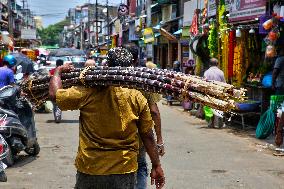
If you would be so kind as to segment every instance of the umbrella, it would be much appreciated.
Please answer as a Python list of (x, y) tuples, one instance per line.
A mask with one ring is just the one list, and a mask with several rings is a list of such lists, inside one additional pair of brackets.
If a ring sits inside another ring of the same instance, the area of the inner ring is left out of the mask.
[(84, 56), (86, 55), (84, 51), (82, 50), (71, 48), (59, 48), (61, 49), (57, 49), (51, 52), (50, 52), (49, 56), (58, 56), (56, 57), (63, 56)]
[(17, 61), (16, 67), (17, 66), (21, 65), (22, 67), (22, 73), (27, 74), (33, 73), (35, 71), (33, 66), (34, 64), (31, 59), (30, 59), (25, 55), (21, 53), (11, 53), (11, 55), (13, 55)]

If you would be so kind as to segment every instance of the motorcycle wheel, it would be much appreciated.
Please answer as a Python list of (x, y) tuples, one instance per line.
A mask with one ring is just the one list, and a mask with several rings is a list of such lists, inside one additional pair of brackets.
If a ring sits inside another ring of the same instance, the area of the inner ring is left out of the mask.
[(40, 147), (37, 141), (33, 144), (33, 147), (29, 148), (24, 150), (27, 154), (33, 156), (37, 156), (38, 155), (40, 151)]
[(10, 145), (8, 145), (8, 149), (7, 156), (3, 159), (3, 163), (4, 163), (9, 167), (13, 166), (14, 164), (14, 156), (12, 151)]

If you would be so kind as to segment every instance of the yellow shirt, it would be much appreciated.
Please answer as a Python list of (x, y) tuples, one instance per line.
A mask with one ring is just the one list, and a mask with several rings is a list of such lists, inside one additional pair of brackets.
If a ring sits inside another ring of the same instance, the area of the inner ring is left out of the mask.
[(80, 109), (80, 115), (79, 146), (75, 164), (78, 171), (91, 175), (100, 175), (121, 174), (135, 172), (137, 169), (137, 155), (139, 147), (138, 132), (146, 133), (152, 129), (153, 123), (147, 101), (140, 92), (136, 90), (117, 87), (99, 87), (95, 88), (73, 87), (68, 89), (62, 89), (58, 90), (56, 95), (57, 103), (61, 110), (73, 110)]
[(148, 104), (153, 104), (157, 103), (162, 99), (161, 95), (157, 93), (145, 92), (141, 91), (141, 92), (143, 95), (147, 100)]

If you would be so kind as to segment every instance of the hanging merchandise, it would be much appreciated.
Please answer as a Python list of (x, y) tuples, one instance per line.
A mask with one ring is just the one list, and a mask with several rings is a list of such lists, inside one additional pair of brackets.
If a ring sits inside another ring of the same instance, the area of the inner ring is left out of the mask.
[(210, 51), (210, 56), (216, 58), (217, 58), (218, 54), (218, 33), (217, 28), (214, 23), (210, 27), (209, 35), (208, 40), (209, 44), (208, 47)]
[(235, 33), (234, 31), (230, 31), (229, 33), (228, 50), (229, 50), (228, 55), (229, 53), (228, 58), (228, 78), (232, 78), (233, 76), (233, 72), (234, 56), (235, 40)]
[(267, 45), (266, 49), (266, 53), (265, 54), (267, 58), (272, 58), (277, 56), (276, 47), (275, 47), (277, 40), (280, 36), (279, 29), (279, 25), (280, 17), (275, 14), (271, 15), (273, 16), (272, 18), (264, 23), (263, 26), (266, 30), (270, 30), (270, 31), (264, 40)]
[(238, 38), (236, 46), (234, 50), (234, 60), (233, 69), (234, 81), (234, 85), (239, 86), (237, 87), (241, 86), (242, 81), (242, 77), (243, 65), (242, 66), (243, 61), (244, 53), (243, 43), (240, 38), (239, 40)]
[(223, 70), (224, 74), (226, 80), (228, 80), (229, 76), (228, 70), (229, 54), (229, 34), (227, 33), (223, 33), (221, 39), (222, 44), (221, 51), (222, 58), (221, 65), (221, 70)]
[(120, 18), (125, 17), (129, 15), (129, 7), (125, 4), (120, 4), (118, 8), (118, 17)]
[(275, 46), (271, 45), (268, 45), (266, 48), (265, 54), (266, 58), (271, 58), (276, 57), (277, 54)]
[(268, 20), (263, 23), (262, 25), (265, 30), (270, 30), (272, 28), (273, 24), (273, 19), (272, 18)]
[[(264, 28), (263, 24), (267, 21), (271, 19), (272, 17), (267, 15), (263, 15), (259, 17), (259, 34), (268, 34), (268, 31)], [(265, 27), (267, 26), (264, 27), (269, 28), (270, 26)], [(269, 24), (271, 23), (267, 23), (265, 24)]]
[(204, 7), (205, 7), (202, 12), (202, 22), (201, 20), (202, 25), (206, 24), (208, 19), (207, 14), (208, 16), (208, 9), (207, 11), (208, 4), (208, 0), (204, 0)]
[(221, 45), (220, 53), (221, 55), (220, 60), (221, 58), (220, 65), (220, 66), (224, 73), (225, 79), (228, 80), (228, 61), (229, 49), (228, 51), (229, 43), (229, 34), (227, 31), (227, 20), (226, 11), (225, 0), (220, 0), (220, 4), (218, 8), (219, 16), (219, 30), (221, 41), (220, 45)]
[(278, 30), (279, 29), (275, 29), (271, 31), (270, 31), (267, 38), (269, 38), (267, 39), (273, 43), (275, 43), (280, 36), (280, 34)]
[(199, 32), (198, 27), (198, 23), (200, 10), (198, 9), (197, 9), (194, 11), (194, 15), (192, 20), (192, 24), (190, 28), (190, 33), (194, 36), (196, 36)]

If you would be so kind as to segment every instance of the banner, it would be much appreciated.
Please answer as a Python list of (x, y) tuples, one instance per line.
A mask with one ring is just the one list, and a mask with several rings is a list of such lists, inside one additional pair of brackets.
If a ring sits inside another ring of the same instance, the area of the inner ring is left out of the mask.
[(36, 34), (36, 30), (34, 29), (21, 29), (21, 38), (24, 39), (29, 40), (33, 40), (37, 39)]
[(247, 20), (251, 20), (256, 18), (266, 13), (266, 0), (231, 0), (230, 7), (230, 15), (229, 19), (231, 22)]
[(145, 28), (144, 31), (143, 35), (144, 37), (144, 43), (150, 43), (154, 42), (154, 34), (152, 28)]
[[(216, 0), (208, 0), (208, 17), (211, 17), (216, 15)], [(225, 0), (225, 2), (226, 10), (228, 11), (230, 10), (230, 6), (231, 0)], [(234, 0), (236, 1), (238, 0)]]

